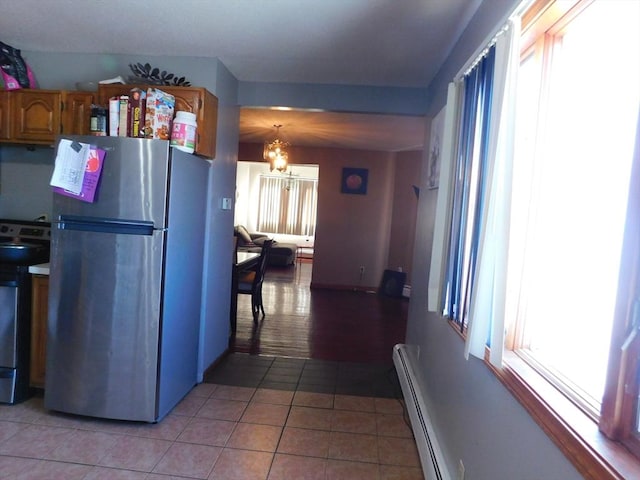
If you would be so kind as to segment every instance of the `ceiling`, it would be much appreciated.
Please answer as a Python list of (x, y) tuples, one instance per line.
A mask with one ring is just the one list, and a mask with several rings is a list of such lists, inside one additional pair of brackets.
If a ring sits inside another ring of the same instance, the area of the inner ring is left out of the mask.
[[(46, 0), (0, 0), (0, 40), (20, 50), (46, 52), (137, 54), (218, 58), (240, 82), (310, 83), (365, 86), (426, 88), (438, 70), (482, 0), (183, 0), (156, 0), (137, 5), (129, 0)], [(339, 112), (309, 112), (243, 108), (241, 112), (241, 141), (261, 141), (275, 131), (273, 124), (282, 124), (282, 138), (295, 144), (399, 151), (413, 149), (424, 142), (424, 118), (350, 114)]]
[(276, 135), (275, 125), (281, 125), (278, 137), (282, 140), (297, 146), (328, 147), (397, 152), (403, 151), (420, 150), (424, 144), (425, 121), (424, 117), (411, 117), (407, 116), (362, 114), (331, 112), (313, 112), (297, 110), (283, 110), (248, 108), (242, 108), (240, 114), (240, 142), (261, 143), (266, 139), (273, 140)]

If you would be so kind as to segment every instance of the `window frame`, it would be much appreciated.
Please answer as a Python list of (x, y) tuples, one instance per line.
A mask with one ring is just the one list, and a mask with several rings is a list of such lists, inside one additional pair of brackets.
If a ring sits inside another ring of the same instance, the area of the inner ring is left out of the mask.
[[(637, 373), (640, 368), (640, 249), (640, 207), (630, 202), (630, 207), (627, 212), (624, 239), (622, 249), (622, 256), (625, 260), (620, 266), (618, 295), (615, 309), (611, 343), (609, 353), (609, 362), (601, 413), (600, 430), (610, 438), (620, 441), (640, 459), (640, 433), (631, 431), (632, 421), (638, 422), (638, 392), (640, 392), (640, 380)], [(632, 168), (629, 198), (640, 198), (640, 149), (639, 145), (640, 129), (639, 117), (636, 132), (636, 150)]]
[[(636, 456), (640, 456), (640, 437), (631, 431), (632, 420), (637, 420), (633, 412), (637, 409), (638, 376), (633, 374), (638, 371), (640, 348), (640, 332), (637, 331), (638, 325), (630, 325), (634, 300), (634, 292), (638, 292), (638, 263), (639, 257), (636, 246), (639, 242), (637, 216), (631, 210), (627, 212), (625, 238), (621, 257), (632, 260), (621, 263), (618, 285), (618, 295), (614, 314), (612, 338), (609, 351), (609, 363), (604, 397), (599, 413), (596, 406), (583, 399), (569, 387), (558, 386), (553, 380), (548, 380), (554, 384), (589, 416), (599, 423), (600, 430), (609, 438), (623, 442)], [(573, 20), (592, 4), (594, 0), (547, 0), (537, 2), (531, 11), (535, 11), (535, 15), (527, 18), (529, 24), (523, 25), (523, 31), (527, 32), (523, 37), (521, 52), (521, 58), (533, 55), (537, 58), (542, 55), (541, 76), (547, 76), (553, 45), (558, 42)], [(548, 379), (555, 375), (542, 366), (536, 364), (535, 359), (526, 357), (526, 353), (516, 352), (531, 366)], [(514, 322), (515, 333), (521, 331), (522, 326)], [(635, 198), (631, 190), (628, 198)], [(637, 160), (632, 168), (637, 169)], [(520, 334), (514, 333), (511, 338)]]
[[(640, 436), (631, 432), (631, 418), (638, 409), (638, 375), (634, 375), (640, 365), (640, 318), (634, 325), (630, 325), (635, 299), (640, 291), (640, 252), (637, 247), (640, 243), (640, 215), (637, 207), (635, 212), (627, 211), (627, 224), (622, 253), (624, 260), (621, 267), (618, 293), (605, 392), (599, 419), (592, 409), (578, 404), (554, 386), (541, 372), (512, 350), (518, 331), (510, 331), (507, 336), (503, 368), (494, 367), (489, 360), (490, 348), (486, 347), (484, 361), (488, 367), (523, 406), (536, 422), (585, 478), (597, 480), (640, 477)], [(548, 47), (542, 42), (547, 33), (558, 33), (595, 0), (537, 0), (522, 16), (522, 55), (528, 52), (537, 55), (536, 49)], [(636, 151), (633, 163), (632, 178), (636, 179), (630, 190), (630, 198), (640, 198), (640, 152)], [(449, 320), (449, 324), (463, 339), (466, 335), (466, 329), (462, 329), (459, 323)], [(636, 135), (636, 146), (640, 135), (640, 121)], [(640, 299), (636, 308), (640, 311)]]
[[(540, 135), (545, 135), (544, 129), (540, 124), (548, 116), (544, 111), (547, 107), (550, 85), (544, 80), (552, 76), (551, 67), (553, 59), (555, 45), (563, 43), (563, 37), (575, 19), (596, 0), (547, 0), (536, 3), (537, 5), (547, 3), (547, 10), (535, 10), (539, 17), (530, 17), (531, 24), (522, 26), (525, 32), (521, 46), (521, 61), (532, 57), (540, 73), (538, 80), (540, 89), (538, 118), (536, 126), (536, 132), (533, 136), (540, 140)], [(508, 330), (508, 348), (513, 351), (541, 375), (554, 385), (574, 402), (588, 415), (596, 421), (600, 420), (602, 407), (600, 400), (594, 398), (575, 385), (568, 379), (563, 378), (562, 374), (545, 365), (544, 361), (537, 357), (535, 353), (528, 350), (527, 327), (520, 315), (516, 315)], [(609, 437), (621, 439), (620, 435)]]

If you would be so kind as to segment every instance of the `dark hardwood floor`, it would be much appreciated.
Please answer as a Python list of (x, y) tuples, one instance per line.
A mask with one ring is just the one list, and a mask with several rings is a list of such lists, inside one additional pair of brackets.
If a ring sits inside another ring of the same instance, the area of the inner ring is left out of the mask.
[(237, 353), (345, 362), (392, 365), (392, 349), (395, 344), (404, 342), (408, 307), (408, 300), (355, 291), (310, 289), (312, 262), (303, 262), (291, 267), (269, 268), (266, 274), (263, 289), (263, 299), (266, 316), (256, 325), (251, 317), (250, 296), (241, 294), (238, 299), (237, 332), (229, 350)]

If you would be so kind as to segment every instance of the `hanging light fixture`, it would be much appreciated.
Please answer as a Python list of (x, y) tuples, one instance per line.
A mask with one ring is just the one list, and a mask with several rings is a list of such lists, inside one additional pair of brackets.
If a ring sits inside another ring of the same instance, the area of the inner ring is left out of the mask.
[(273, 171), (274, 169), (282, 172), (286, 171), (288, 164), (288, 154), (287, 149), (289, 146), (289, 142), (284, 142), (279, 139), (279, 130), (282, 125), (273, 125), (276, 129), (276, 135), (274, 140), (270, 142), (265, 142), (264, 147), (263, 158), (270, 162), (270, 170)]

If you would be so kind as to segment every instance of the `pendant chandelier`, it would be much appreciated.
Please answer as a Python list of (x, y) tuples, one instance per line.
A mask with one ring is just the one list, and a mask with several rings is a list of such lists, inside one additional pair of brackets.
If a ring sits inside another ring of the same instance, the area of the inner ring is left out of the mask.
[(270, 162), (270, 170), (273, 171), (274, 169), (282, 172), (286, 171), (288, 164), (288, 154), (287, 149), (289, 146), (289, 142), (284, 142), (279, 139), (279, 130), (282, 125), (273, 125), (276, 129), (276, 135), (274, 140), (265, 142), (264, 147), (263, 158)]

